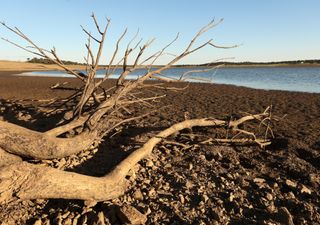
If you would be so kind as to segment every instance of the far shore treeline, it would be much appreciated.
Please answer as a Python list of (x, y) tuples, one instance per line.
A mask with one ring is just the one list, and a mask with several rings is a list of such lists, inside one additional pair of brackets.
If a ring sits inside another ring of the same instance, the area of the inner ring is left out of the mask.
[[(315, 59), (311, 60), (303, 60), (283, 61), (261, 62), (252, 62), (248, 61), (242, 62), (222, 62), (222, 61), (210, 63), (200, 64), (185, 64), (175, 65), (175, 67), (189, 67), (200, 66), (209, 67), (221, 65), (228, 66), (305, 66), (309, 65), (312, 66), (320, 66), (320, 59)], [(55, 64), (52, 61), (44, 58), (39, 58), (35, 57), (31, 59), (27, 58), (27, 62), (32, 63), (51, 64)], [(66, 65), (85, 65), (85, 63), (81, 63), (73, 61), (66, 60), (62, 60), (62, 62)], [(157, 67), (162, 65), (154, 65), (154, 67)], [(104, 65), (99, 65), (102, 66), (106, 66)]]

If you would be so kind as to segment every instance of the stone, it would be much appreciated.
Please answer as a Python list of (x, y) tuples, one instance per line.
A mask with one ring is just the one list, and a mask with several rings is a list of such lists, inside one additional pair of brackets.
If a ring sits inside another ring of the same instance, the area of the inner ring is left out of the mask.
[(122, 223), (137, 224), (145, 224), (147, 220), (147, 217), (139, 211), (134, 207), (129, 205), (124, 205), (117, 210), (117, 215), (121, 221)]
[(235, 195), (232, 193), (230, 193), (228, 200), (231, 202), (235, 199)]
[(297, 183), (288, 179), (285, 181), (285, 183), (286, 185), (291, 188), (296, 188), (297, 187)]
[(184, 204), (185, 203), (185, 199), (183, 195), (181, 194), (179, 194), (179, 198), (181, 203)]
[(209, 199), (209, 197), (205, 194), (203, 195), (202, 196), (202, 200), (205, 204)]
[(320, 175), (318, 174), (312, 173), (310, 174), (309, 175), (309, 180), (311, 184), (315, 187), (318, 187), (320, 184)]
[(154, 163), (150, 160), (149, 159), (146, 163), (146, 167), (149, 167), (150, 168), (154, 166)]
[(133, 197), (134, 199), (142, 201), (143, 199), (143, 195), (140, 189), (138, 189), (133, 193)]
[(186, 188), (189, 189), (193, 187), (193, 183), (189, 180), (187, 180), (186, 184)]
[(34, 224), (35, 225), (42, 225), (42, 223), (41, 219), (39, 219), (35, 221)]
[(260, 184), (265, 183), (266, 180), (262, 178), (254, 178), (253, 182), (257, 184)]
[(199, 157), (200, 160), (205, 161), (206, 161), (206, 159), (205, 155), (202, 155), (202, 153)]
[(72, 225), (72, 219), (70, 218), (68, 218), (64, 220), (63, 223), (65, 225)]
[(301, 193), (306, 194), (307, 194), (311, 195), (312, 191), (310, 189), (303, 185), (301, 185), (301, 191), (300, 189)]
[(273, 198), (272, 194), (268, 193), (267, 193), (265, 197), (266, 197), (266, 199), (270, 201), (274, 199)]
[(151, 187), (149, 191), (148, 192), (148, 196), (151, 197), (155, 197), (156, 193), (155, 188)]

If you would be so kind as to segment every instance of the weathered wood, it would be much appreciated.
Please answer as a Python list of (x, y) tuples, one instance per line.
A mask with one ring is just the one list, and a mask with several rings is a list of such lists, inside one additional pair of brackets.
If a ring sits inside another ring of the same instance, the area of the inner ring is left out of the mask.
[(196, 126), (205, 127), (215, 127), (228, 126), (235, 129), (239, 124), (249, 120), (262, 119), (269, 115), (266, 113), (261, 114), (244, 117), (234, 121), (228, 122), (221, 120), (209, 118), (186, 120), (182, 122), (175, 124), (159, 133), (150, 139), (140, 148), (132, 153), (120, 163), (108, 174), (102, 177), (92, 177), (70, 172), (60, 171), (60, 170), (39, 165), (35, 165), (25, 162), (13, 164), (0, 168), (0, 203), (4, 203), (18, 199), (26, 200), (29, 199), (44, 199), (53, 198), (76, 199), (100, 201), (112, 199), (118, 197), (126, 190), (127, 184), (125, 177), (129, 171), (141, 160), (149, 155), (157, 144), (169, 136), (184, 129), (189, 129)]
[(0, 168), (6, 166), (19, 162), (23, 162), (22, 161), (21, 157), (11, 154), (5, 151), (0, 147)]
[(47, 159), (60, 158), (75, 154), (83, 150), (87, 149), (91, 146), (95, 139), (95, 133), (86, 134), (88, 133), (83, 133), (73, 138), (58, 138), (42, 133), (31, 130), (8, 122), (0, 121), (0, 147), (6, 151), (13, 154), (29, 158), (42, 159)]
[(125, 179), (115, 179), (111, 176), (101, 177), (100, 178), (87, 176), (71, 172), (67, 172), (52, 168), (40, 165), (34, 165), (26, 162), (22, 162), (3, 167), (0, 168), (0, 202), (1, 204), (10, 202), (15, 200), (40, 199), (60, 198), (67, 199), (77, 199), (101, 201), (115, 198), (122, 194), (126, 189), (127, 185)]

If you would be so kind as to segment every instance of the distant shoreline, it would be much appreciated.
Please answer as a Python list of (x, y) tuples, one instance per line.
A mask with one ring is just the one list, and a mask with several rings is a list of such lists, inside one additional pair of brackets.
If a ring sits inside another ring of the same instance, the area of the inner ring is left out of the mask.
[[(231, 68), (261, 68), (265, 67), (269, 68), (286, 67), (320, 67), (320, 63), (291, 63), (284, 63), (280, 62), (272, 63), (249, 63), (247, 62), (243, 63), (239, 63), (221, 62), (221, 63), (194, 65), (175, 65), (171, 68), (189, 68), (200, 67), (204, 68), (213, 67), (218, 66), (216, 67)], [(16, 72), (20, 73), (32, 71), (44, 71), (55, 70), (59, 71), (64, 70), (57, 65), (51, 64), (43, 64), (39, 63), (21, 62), (0, 60), (0, 72)], [(79, 65), (66, 65), (70, 68), (76, 70), (85, 70), (86, 66), (77, 64)], [(98, 69), (104, 69), (105, 65), (101, 65)], [(152, 67), (157, 68), (164, 65), (155, 65)]]

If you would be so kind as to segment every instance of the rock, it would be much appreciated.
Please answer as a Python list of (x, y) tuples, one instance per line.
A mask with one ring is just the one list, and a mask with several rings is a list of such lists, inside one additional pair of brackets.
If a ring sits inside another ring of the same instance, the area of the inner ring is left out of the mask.
[(205, 155), (202, 155), (202, 153), (199, 157), (200, 160), (205, 161), (206, 161), (206, 159)]
[(148, 192), (148, 196), (151, 197), (155, 197), (156, 193), (155, 188), (151, 187), (149, 191)]
[(291, 188), (296, 188), (297, 187), (297, 183), (288, 179), (285, 181), (285, 183), (286, 185)]
[(70, 218), (68, 218), (64, 220), (63, 223), (65, 225), (72, 225), (72, 219)]
[(166, 163), (164, 167), (166, 169), (172, 168), (172, 164), (168, 163)]
[(145, 215), (147, 215), (151, 214), (152, 211), (151, 210), (149, 207), (146, 207), (145, 211)]
[(21, 112), (18, 113), (18, 118), (19, 120), (28, 121), (33, 118), (30, 116), (32, 115), (26, 114), (24, 114)]
[(280, 207), (278, 211), (277, 217), (278, 221), (285, 225), (294, 225), (293, 221), (293, 217), (292, 216), (286, 207)]
[(186, 184), (186, 188), (189, 189), (193, 187), (193, 183), (189, 180), (187, 180)]
[(185, 199), (183, 195), (181, 194), (179, 194), (179, 198), (181, 203), (184, 204), (185, 203)]
[(150, 168), (154, 166), (154, 163), (150, 160), (149, 159), (146, 163), (146, 167), (149, 167)]
[(42, 223), (41, 219), (39, 219), (35, 221), (34, 224), (35, 225), (42, 225)]
[(231, 202), (234, 200), (235, 196), (233, 193), (230, 193), (228, 200)]
[(261, 189), (261, 188), (265, 187), (266, 183), (265, 184), (266, 180), (262, 178), (254, 178), (253, 182)]
[(318, 187), (320, 184), (320, 175), (318, 174), (312, 173), (310, 174), (309, 175), (309, 180), (311, 184), (315, 187)]
[(134, 207), (129, 205), (124, 205), (117, 210), (117, 215), (121, 221), (121, 222), (125, 223), (134, 224), (145, 224), (147, 220), (147, 217), (139, 211)]
[(140, 189), (137, 189), (133, 194), (133, 199), (134, 197), (137, 201), (138, 200), (142, 201), (143, 199), (143, 195)]
[[(50, 220), (49, 219), (45, 219), (43, 223), (41, 224), (44, 225), (50, 225)], [(72, 225), (73, 225), (73, 224), (72, 223)]]
[(202, 200), (205, 204), (209, 199), (209, 197), (205, 194), (203, 195), (202, 196)]
[(274, 213), (276, 210), (276, 208), (273, 202), (271, 202), (266, 208), (269, 213)]
[(64, 114), (64, 118), (65, 120), (69, 120), (73, 118), (73, 112), (71, 111), (69, 111)]
[(310, 189), (303, 185), (301, 185), (301, 190), (300, 190), (302, 194), (307, 194), (311, 195), (312, 191)]
[(273, 199), (273, 195), (269, 193), (266, 194), (266, 199), (270, 201), (274, 200)]
[(286, 198), (291, 199), (295, 199), (296, 197), (293, 192), (287, 192), (289, 193), (285, 194)]
[(253, 182), (257, 184), (260, 184), (265, 183), (266, 180), (262, 178), (254, 178)]

